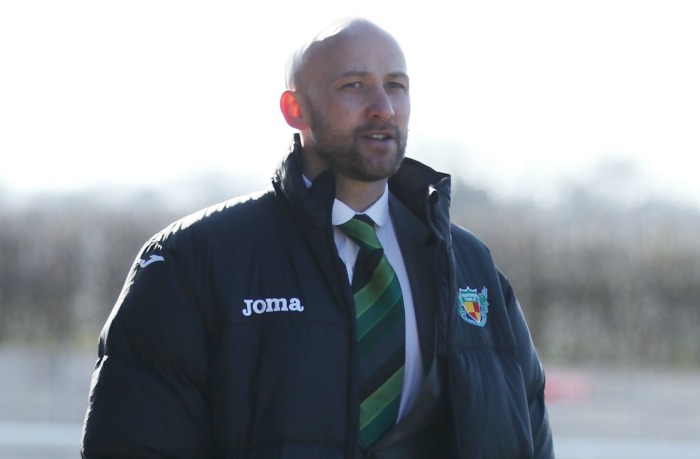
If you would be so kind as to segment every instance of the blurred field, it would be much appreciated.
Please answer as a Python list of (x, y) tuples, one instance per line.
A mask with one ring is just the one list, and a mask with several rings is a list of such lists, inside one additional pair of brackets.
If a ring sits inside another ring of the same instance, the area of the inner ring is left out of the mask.
[(548, 370), (547, 401), (559, 459), (700, 459), (700, 371), (682, 371), (676, 370), (590, 367), (586, 368), (556, 368)]
[[(700, 371), (639, 370), (620, 368), (548, 368), (548, 402), (558, 459), (680, 459), (700, 458)], [(94, 357), (92, 352), (55, 349), (48, 351), (4, 346), (0, 351), (0, 454), (3, 459), (61, 459), (78, 457), (80, 427), (84, 414)]]

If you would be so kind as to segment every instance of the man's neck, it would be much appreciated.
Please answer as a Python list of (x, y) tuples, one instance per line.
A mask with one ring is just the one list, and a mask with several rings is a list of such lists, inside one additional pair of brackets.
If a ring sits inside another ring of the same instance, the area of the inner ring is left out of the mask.
[(374, 182), (364, 182), (350, 179), (336, 175), (336, 198), (344, 203), (356, 212), (363, 212), (373, 204), (381, 197), (385, 190), (387, 181), (386, 179)]

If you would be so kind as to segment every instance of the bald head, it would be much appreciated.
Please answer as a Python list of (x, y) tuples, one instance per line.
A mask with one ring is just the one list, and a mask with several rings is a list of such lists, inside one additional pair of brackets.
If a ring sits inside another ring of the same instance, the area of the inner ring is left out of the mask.
[(395, 48), (401, 59), (405, 59), (397, 41), (386, 31), (368, 20), (359, 18), (353, 18), (339, 21), (321, 31), (312, 39), (297, 49), (292, 56), (288, 64), (286, 75), (286, 85), (288, 89), (297, 90), (303, 87), (306, 82), (306, 74), (310, 66), (315, 64), (319, 59), (323, 59), (328, 53), (332, 53), (344, 42), (358, 40), (386, 42)]

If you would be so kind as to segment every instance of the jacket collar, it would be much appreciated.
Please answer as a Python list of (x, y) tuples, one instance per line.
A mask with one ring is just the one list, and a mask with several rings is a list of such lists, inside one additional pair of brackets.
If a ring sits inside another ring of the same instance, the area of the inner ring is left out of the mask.
[[(443, 239), (449, 238), (449, 213), (451, 186), (451, 175), (439, 172), (411, 158), (405, 158), (398, 172), (389, 179), (389, 191), (421, 220)], [(301, 148), (300, 135), (296, 133), (289, 153), (283, 160), (272, 179), (273, 186), (277, 193), (287, 201), (296, 211), (300, 212), (303, 221), (321, 227), (331, 228), (331, 218), (335, 192), (335, 180), (330, 170), (321, 173), (314, 181), (311, 187), (306, 187), (302, 179)]]
[(301, 156), (301, 144), (299, 134), (294, 134), (294, 140), (289, 152), (278, 167), (272, 179), (273, 186), (278, 196), (283, 198), (300, 216), (304, 226), (311, 225), (322, 228), (327, 226), (331, 228), (331, 214), (335, 193), (335, 183), (333, 175), (329, 170), (320, 174), (308, 188), (304, 183)]

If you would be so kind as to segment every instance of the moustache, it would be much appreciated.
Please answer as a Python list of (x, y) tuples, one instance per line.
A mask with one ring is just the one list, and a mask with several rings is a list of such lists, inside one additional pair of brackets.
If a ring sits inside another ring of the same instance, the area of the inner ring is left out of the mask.
[(355, 129), (355, 134), (359, 136), (367, 135), (369, 134), (378, 132), (391, 133), (391, 137), (395, 139), (400, 139), (402, 136), (402, 130), (397, 126), (393, 123), (367, 123), (367, 124), (360, 126)]

